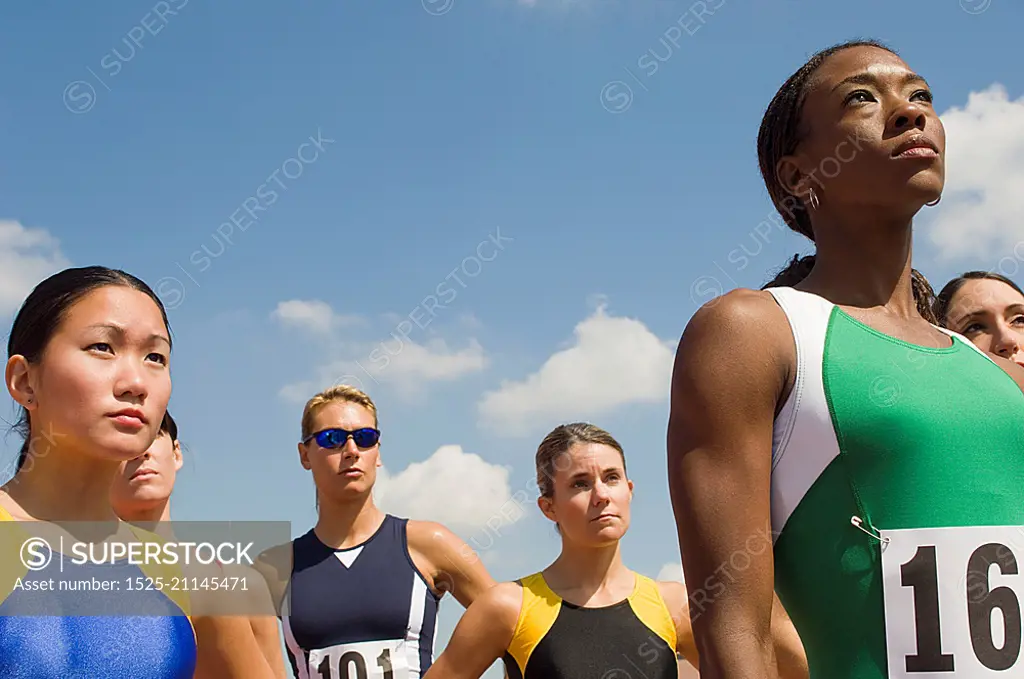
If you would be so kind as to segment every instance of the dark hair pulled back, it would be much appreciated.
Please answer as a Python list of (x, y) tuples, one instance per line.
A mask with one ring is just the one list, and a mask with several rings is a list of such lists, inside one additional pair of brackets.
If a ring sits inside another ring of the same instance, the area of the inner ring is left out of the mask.
[[(161, 301), (149, 286), (140, 279), (124, 271), (100, 266), (69, 268), (52, 275), (38, 284), (26, 298), (14, 320), (8, 342), (8, 358), (20, 354), (30, 363), (35, 364), (40, 361), (48, 344), (74, 305), (90, 292), (108, 286), (123, 286), (142, 292), (151, 298), (159, 309), (165, 325), (170, 333), (170, 328), (166, 311)], [(24, 438), (15, 469), (16, 474), (24, 466), (31, 448), (31, 423), (28, 411), (22, 408), (14, 427)]]

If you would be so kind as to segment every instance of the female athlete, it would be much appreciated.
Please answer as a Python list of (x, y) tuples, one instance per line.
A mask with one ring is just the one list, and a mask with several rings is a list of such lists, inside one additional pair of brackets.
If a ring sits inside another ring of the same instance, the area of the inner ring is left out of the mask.
[[(622, 447), (609, 433), (591, 424), (575, 423), (557, 427), (542, 441), (535, 456), (540, 509), (555, 524), (563, 540), (561, 554), (547, 569), (516, 582), (499, 584), (471, 606), (458, 624), (447, 647), (425, 678), (430, 679), (478, 679), (497, 659), (502, 659), (509, 679), (536, 679), (550, 677), (577, 679), (645, 677), (649, 679), (676, 679), (679, 675), (677, 652), (696, 665), (697, 657), (691, 633), (686, 588), (682, 583), (653, 581), (624, 566), (619, 545), (629, 526), (633, 484), (627, 477)], [(780, 677), (806, 677), (806, 670), (799, 640), (779, 605), (775, 611)], [(722, 574), (705, 584), (717, 592), (727, 576)]]
[(997, 273), (970, 271), (948, 282), (937, 296), (934, 309), (939, 322), (945, 327), (966, 337), (982, 350), (1024, 366), (1024, 291), (1010, 279)]
[[(113, 508), (120, 518), (174, 542), (170, 513), (170, 497), (174, 489), (177, 473), (182, 467), (183, 460), (176, 422), (168, 410), (163, 417), (158, 437), (143, 456), (122, 463), (111, 489), (111, 501)], [(249, 621), (254, 635), (269, 665), (281, 679), (286, 676), (277, 623), (272, 615), (251, 615)], [(266, 584), (260, 574), (243, 566), (233, 565), (229, 567), (220, 567), (213, 577), (235, 576), (245, 583), (244, 592), (240, 589), (229, 594), (233, 598), (245, 596), (254, 599), (253, 603), (239, 605), (236, 610), (269, 611), (269, 604), (263, 607), (261, 595), (266, 596)]]
[(188, 615), (192, 593), (140, 590), (131, 585), (155, 574), (154, 567), (100, 557), (76, 565), (59, 549), (43, 549), (60, 538), (98, 546), (147, 540), (145, 534), (119, 521), (110, 504), (110, 488), (121, 462), (142, 456), (156, 438), (171, 392), (169, 365), (171, 342), (166, 313), (159, 299), (143, 281), (122, 271), (101, 267), (69, 268), (44, 280), (29, 294), (15, 318), (9, 338), (5, 378), (8, 391), (21, 409), (20, 427), (25, 436), (14, 477), (0, 489), (0, 530), (10, 544), (5, 546), (0, 595), (0, 677), (87, 677), (175, 679), (246, 679), (271, 676), (245, 620)]
[[(969, 342), (941, 331), (918, 310), (911, 266), (912, 218), (925, 205), (939, 200), (944, 182), (944, 132), (926, 82), (892, 51), (874, 42), (850, 42), (817, 53), (784, 83), (765, 112), (757, 141), (761, 170), (771, 198), (789, 226), (814, 241), (817, 255), (809, 273), (794, 287), (733, 291), (699, 309), (683, 333), (675, 362), (668, 440), (670, 486), (687, 583), (703, 582), (750, 539), (770, 528), (775, 541), (693, 623), (703, 679), (776, 676), (770, 630), (773, 585), (800, 634), (813, 678), (874, 679), (919, 676), (977, 677), (996, 670), (1010, 675), (1024, 668), (1014, 642), (1020, 610), (998, 598), (999, 573), (1015, 573), (1024, 508), (1019, 491), (1024, 485), (1024, 369), (1001, 358), (991, 360)], [(1005, 635), (996, 625), (995, 606), (1006, 612)], [(739, 356), (744, 361), (742, 380), (732, 367)], [(985, 399), (964, 399), (964, 394), (982, 391)]]
[(298, 450), (301, 465), (312, 473), (317, 492), (319, 518), (315, 526), (301, 537), (263, 553), (256, 567), (264, 573), (279, 609), (290, 662), (298, 679), (338, 679), (357, 676), (372, 679), (417, 679), (431, 666), (438, 604), (446, 591), (465, 607), (495, 584), (470, 547), (441, 524), (395, 517), (380, 510), (372, 500), (377, 468), (381, 466), (380, 437), (376, 406), (366, 393), (344, 384), (324, 391), (308, 401), (303, 412)]

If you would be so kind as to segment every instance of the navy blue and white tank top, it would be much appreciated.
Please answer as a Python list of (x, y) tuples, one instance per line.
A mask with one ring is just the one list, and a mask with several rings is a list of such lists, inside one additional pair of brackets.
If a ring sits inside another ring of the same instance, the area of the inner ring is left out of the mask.
[(431, 665), (439, 599), (414, 565), (408, 549), (406, 520), (387, 515), (375, 534), (359, 546), (346, 549), (333, 549), (321, 542), (312, 529), (292, 542), (293, 565), (286, 595), (286, 603), (281, 620), (292, 669), (298, 679), (419, 679)]

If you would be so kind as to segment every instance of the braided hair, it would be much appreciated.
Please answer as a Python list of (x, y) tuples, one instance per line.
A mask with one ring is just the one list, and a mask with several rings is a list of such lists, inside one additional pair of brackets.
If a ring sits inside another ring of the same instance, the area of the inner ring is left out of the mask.
[[(760, 171), (771, 200), (790, 229), (814, 241), (813, 230), (804, 200), (786, 191), (775, 170), (782, 158), (795, 152), (804, 135), (801, 115), (811, 77), (831, 55), (846, 49), (857, 47), (873, 47), (897, 54), (894, 50), (875, 40), (854, 40), (835, 45), (815, 53), (810, 59), (785, 81), (771, 101), (762, 119), (757, 140)], [(761, 289), (796, 285), (810, 273), (815, 261), (815, 255), (800, 256), (795, 255), (781, 271)], [(929, 322), (938, 324), (933, 311), (934, 292), (927, 280), (918, 270), (912, 270), (912, 290), (919, 313)]]

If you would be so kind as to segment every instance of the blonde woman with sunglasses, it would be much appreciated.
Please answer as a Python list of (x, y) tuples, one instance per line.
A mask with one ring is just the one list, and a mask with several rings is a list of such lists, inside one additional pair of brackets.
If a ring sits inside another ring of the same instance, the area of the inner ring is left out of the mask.
[(432, 663), (438, 603), (446, 591), (465, 607), (495, 584), (475, 554), (460, 538), (438, 523), (400, 518), (386, 513), (375, 505), (372, 494), (381, 460), (377, 408), (369, 396), (355, 387), (340, 385), (315, 395), (305, 406), (298, 455), (304, 469), (311, 471), (317, 492), (318, 523), (307, 533), (262, 555), (261, 566), (278, 604), (289, 660), (298, 679), (419, 679)]

